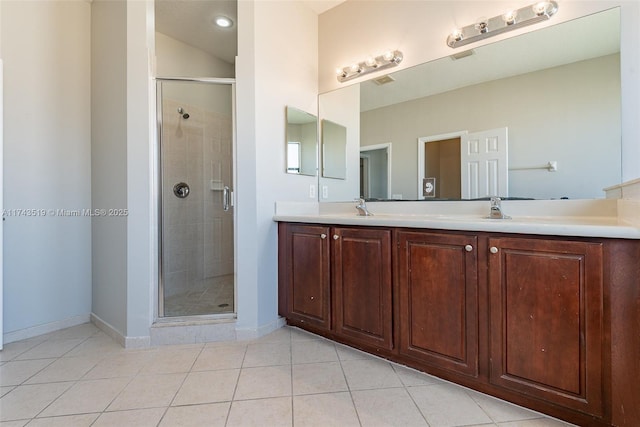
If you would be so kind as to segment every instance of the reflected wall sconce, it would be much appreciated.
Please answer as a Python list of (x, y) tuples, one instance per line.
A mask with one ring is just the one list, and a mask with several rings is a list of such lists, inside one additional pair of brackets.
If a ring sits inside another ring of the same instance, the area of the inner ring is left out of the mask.
[(336, 69), (338, 82), (344, 82), (376, 71), (385, 69), (396, 66), (403, 60), (403, 56), (402, 52), (396, 50), (394, 51), (388, 51), (381, 55), (376, 57), (368, 57), (365, 61), (341, 68)]
[(554, 1), (541, 1), (531, 5), (515, 10), (509, 11), (501, 15), (493, 17), (489, 19), (482, 19), (475, 24), (463, 27), (452, 32), (447, 39), (447, 46), (454, 48), (475, 42), (495, 35), (550, 19), (558, 11), (558, 4)]

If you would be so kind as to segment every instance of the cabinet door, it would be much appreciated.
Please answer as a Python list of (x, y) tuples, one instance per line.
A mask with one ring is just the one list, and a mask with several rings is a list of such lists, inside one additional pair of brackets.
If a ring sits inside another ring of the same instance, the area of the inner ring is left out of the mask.
[(337, 334), (362, 344), (388, 349), (393, 349), (392, 332), (393, 328), (392, 319), (391, 241), (391, 234), (390, 230), (342, 228), (333, 229), (332, 273), (335, 295), (334, 301), (335, 313), (335, 330)]
[(282, 315), (293, 320), (327, 330), (331, 328), (330, 304), (329, 249), (329, 228), (322, 226), (283, 224), (280, 233), (280, 238), (283, 246), (279, 252), (280, 260), (281, 287), (280, 292), (285, 294), (281, 296), (280, 302)]
[(520, 238), (489, 238), (490, 251), (489, 255), (491, 368), (490, 379), (492, 383), (568, 407), (595, 415), (602, 415), (602, 390), (603, 382), (602, 355), (603, 265), (601, 244), (595, 243), (559, 241)]
[(399, 255), (398, 263), (400, 322), (400, 332), (399, 351), (403, 354), (437, 367), (473, 376), (478, 375), (478, 289), (477, 266), (477, 237), (472, 235), (463, 235), (410, 232), (398, 232)]

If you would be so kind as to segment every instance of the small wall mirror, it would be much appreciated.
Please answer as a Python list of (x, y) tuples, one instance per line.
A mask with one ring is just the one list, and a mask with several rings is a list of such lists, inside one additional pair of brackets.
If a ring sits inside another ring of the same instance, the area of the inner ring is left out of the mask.
[(286, 172), (292, 174), (316, 176), (317, 172), (317, 117), (311, 114), (295, 108), (287, 106), (286, 109), (287, 122), (286, 133)]
[(346, 167), (347, 163), (346, 158), (347, 134), (347, 130), (345, 126), (326, 120), (322, 120), (322, 176), (327, 178), (346, 179)]

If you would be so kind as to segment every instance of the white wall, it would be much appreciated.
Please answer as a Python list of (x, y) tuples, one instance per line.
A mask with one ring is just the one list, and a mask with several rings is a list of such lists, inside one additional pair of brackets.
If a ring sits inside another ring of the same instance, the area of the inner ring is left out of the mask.
[[(235, 66), (215, 57), (208, 53), (181, 42), (159, 32), (155, 32), (156, 77), (197, 77), (220, 78), (235, 78)], [(220, 96), (211, 96), (210, 89), (204, 90), (193, 84), (182, 85), (176, 82), (163, 87), (163, 98), (177, 100), (202, 107), (206, 110), (231, 115), (231, 109), (226, 94), (228, 90), (227, 86), (220, 89)]]
[[(350, 83), (342, 84), (337, 81), (334, 70), (372, 55), (391, 49), (398, 49), (404, 53), (404, 59), (398, 70), (449, 55), (454, 51), (445, 44), (446, 37), (453, 29), (475, 22), (479, 17), (499, 15), (511, 7), (520, 7), (521, 3), (512, 1), (422, 1), (400, 0), (360, 1), (349, 0), (319, 16), (319, 88), (321, 93), (361, 81), (357, 78)], [(474, 45), (478, 46), (611, 8), (621, 5), (621, 44), (623, 181), (629, 180), (640, 176), (640, 75), (640, 50), (637, 45), (640, 38), (640, 3), (636, 1), (605, 0), (560, 2), (559, 11), (548, 21), (487, 39)]]
[(126, 102), (127, 120), (126, 126), (127, 138), (127, 207), (129, 211), (127, 218), (127, 328), (126, 333), (128, 346), (147, 345), (149, 338), (149, 328), (153, 320), (156, 297), (157, 251), (156, 233), (158, 225), (154, 210), (153, 182), (156, 176), (154, 157), (155, 125), (155, 88), (152, 81), (149, 59), (154, 49), (154, 9), (153, 0), (126, 1), (127, 7), (127, 67), (126, 71), (127, 83)]
[(0, 39), (4, 64), (4, 209), (44, 209), (46, 216), (8, 216), (4, 222), (4, 330), (7, 342), (88, 320), (91, 309), (91, 221), (89, 217), (65, 217), (51, 215), (57, 209), (82, 209), (91, 207), (90, 105), (90, 3), (85, 1), (1, 1), (2, 19)]
[[(3, 103), (4, 97), (3, 92), (4, 80), (3, 73), (1, 33), (2, 31), (2, 8), (0, 4), (0, 209), (4, 209), (3, 198), (3, 154), (4, 150), (3, 137), (4, 132), (3, 121)], [(3, 335), (3, 297), (4, 293), (3, 288), (3, 243), (3, 232), (4, 224), (0, 228), (0, 349), (2, 349), (4, 340)]]
[(309, 186), (316, 184), (316, 177), (285, 174), (285, 107), (289, 105), (317, 115), (317, 15), (300, 2), (276, 1), (243, 1), (238, 2), (238, 58), (236, 63), (238, 123), (237, 130), (237, 232), (238, 336), (251, 336), (273, 327), (277, 320), (277, 225), (272, 221), (275, 200), (309, 201)]
[(156, 75), (160, 77), (220, 77), (233, 78), (235, 73), (234, 69), (234, 65), (219, 59), (206, 52), (184, 43), (162, 33), (155, 32)]
[(149, 58), (153, 48), (153, 3), (149, 1), (104, 0), (93, 2), (94, 44), (94, 64), (102, 69), (95, 70), (93, 129), (94, 143), (93, 208), (126, 208), (129, 215), (122, 217), (94, 218), (93, 226), (95, 237), (93, 246), (94, 278), (94, 314), (121, 343), (129, 347), (149, 345), (149, 328), (153, 320), (155, 296), (155, 275), (157, 267), (155, 234), (157, 221), (152, 211), (153, 202), (152, 187), (155, 178), (153, 144), (155, 111)]
[[(92, 209), (127, 208), (127, 151), (126, 69), (127, 65), (126, 50), (126, 5), (125, 1), (94, 0), (92, 4), (91, 40), (92, 72), (92, 97), (91, 113), (92, 136), (91, 159)], [(126, 335), (127, 269), (127, 217), (95, 217), (92, 221), (92, 312), (122, 335)]]

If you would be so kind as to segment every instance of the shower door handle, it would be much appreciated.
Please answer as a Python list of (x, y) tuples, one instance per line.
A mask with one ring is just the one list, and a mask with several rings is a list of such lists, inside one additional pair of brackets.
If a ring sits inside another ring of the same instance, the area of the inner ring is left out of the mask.
[(228, 211), (230, 207), (231, 203), (231, 192), (229, 187), (228, 186), (224, 186), (223, 191), (223, 209), (224, 211)]
[(189, 194), (190, 193), (190, 189), (189, 185), (183, 182), (178, 182), (180, 183), (175, 184), (173, 188), (173, 192), (175, 196), (182, 199), (186, 198)]

